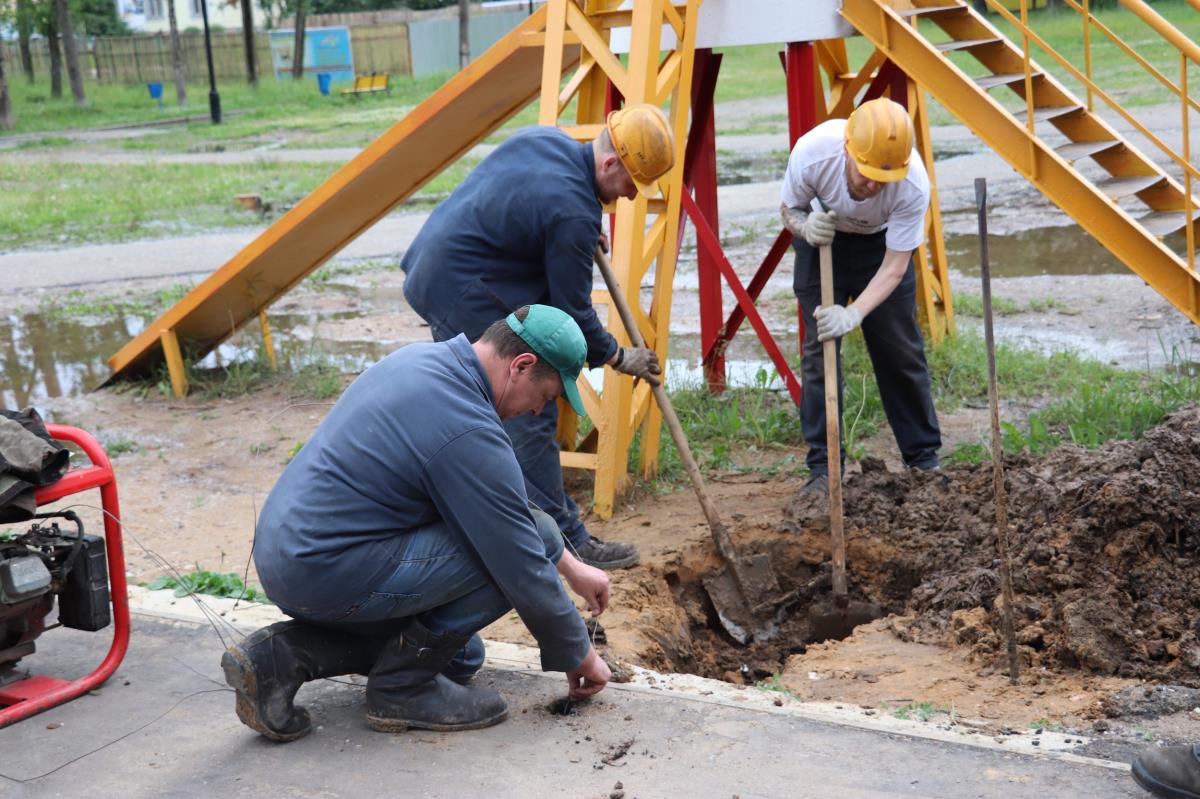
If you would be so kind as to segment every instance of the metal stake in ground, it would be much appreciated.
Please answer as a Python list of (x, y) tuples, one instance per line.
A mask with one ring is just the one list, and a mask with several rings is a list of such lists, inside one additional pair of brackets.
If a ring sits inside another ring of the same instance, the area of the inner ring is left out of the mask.
[(1000, 578), (1003, 601), (1002, 618), (1008, 654), (1010, 682), (1017, 685), (1019, 674), (1019, 665), (1013, 619), (1013, 595), (1004, 479), (1003, 452), (1000, 432), (991, 293), (986, 214), (986, 178), (977, 178), (974, 183), (977, 209), (980, 246), (983, 312), (988, 366), (988, 385), (991, 421), (991, 448), (993, 464), (993, 479), (995, 498), (997, 540), (1000, 559)]

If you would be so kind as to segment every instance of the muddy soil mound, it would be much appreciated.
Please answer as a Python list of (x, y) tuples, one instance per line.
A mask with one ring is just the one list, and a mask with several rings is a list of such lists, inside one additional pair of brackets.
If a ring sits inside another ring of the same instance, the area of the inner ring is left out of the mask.
[[(1200, 493), (1193, 487), (1200, 470), (1200, 408), (1189, 407), (1170, 416), (1138, 440), (1114, 442), (1094, 451), (1066, 446), (1041, 459), (1019, 458), (1005, 462), (1015, 596), (1015, 623), (1023, 661), (1032, 667), (1065, 668), (1200, 687)], [(845, 483), (845, 501), (851, 578), (858, 590), (906, 618), (895, 629), (914, 640), (962, 645), (997, 668), (1003, 659), (991, 463), (930, 473), (894, 474), (868, 467)], [(813, 536), (812, 527), (798, 526), (800, 536)]]

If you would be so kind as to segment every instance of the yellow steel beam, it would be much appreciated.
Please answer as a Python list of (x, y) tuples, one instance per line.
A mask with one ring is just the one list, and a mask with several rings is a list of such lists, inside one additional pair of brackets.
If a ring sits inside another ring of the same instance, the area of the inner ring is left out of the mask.
[[(171, 330), (192, 358), (204, 355), (270, 304), (538, 96), (542, 74), (542, 51), (520, 46), (524, 33), (543, 29), (547, 12), (541, 8), (377, 139), (108, 360), (115, 376), (148, 375), (165, 357), (159, 331)], [(579, 60), (579, 47), (567, 46), (562, 59), (563, 68), (572, 68)], [(559, 81), (556, 76), (553, 88), (556, 101)]]
[(881, 7), (875, 0), (844, 0), (841, 13), (847, 20), (983, 140), (1132, 270), (1196, 323), (1200, 321), (1194, 301), (1200, 288), (1200, 280), (1173, 252), (1139, 226), (1136, 220), (1080, 175), (1040, 139), (1029, 137), (1022, 123), (977, 86), (895, 13)]

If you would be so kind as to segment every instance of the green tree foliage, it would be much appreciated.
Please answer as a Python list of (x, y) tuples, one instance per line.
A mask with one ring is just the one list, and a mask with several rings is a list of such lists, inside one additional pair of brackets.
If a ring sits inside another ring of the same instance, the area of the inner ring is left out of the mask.
[(77, 33), (85, 33), (89, 36), (105, 36), (128, 35), (132, 32), (122, 19), (118, 16), (115, 3), (110, 0), (71, 0), (70, 6)]

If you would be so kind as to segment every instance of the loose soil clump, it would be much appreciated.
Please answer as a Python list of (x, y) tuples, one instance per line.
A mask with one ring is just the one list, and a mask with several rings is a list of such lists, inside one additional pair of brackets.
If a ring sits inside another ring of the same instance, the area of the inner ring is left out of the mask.
[[(1192, 406), (1173, 414), (1138, 440), (1113, 442), (1093, 451), (1067, 445), (1042, 458), (1006, 458), (1006, 475), (1019, 651), (1024, 668), (1132, 678), (1200, 688), (1200, 496), (1189, 484), (1200, 470), (1200, 408)], [(1004, 657), (991, 463), (932, 472), (891, 472), (869, 458), (844, 486), (851, 596), (876, 602), (894, 617), (888, 623), (901, 640), (967, 649), (985, 673), (1004, 669)], [(811, 642), (806, 610), (810, 602), (829, 598), (828, 531), (820, 518), (793, 502), (779, 525), (740, 530), (735, 539), (742, 550), (769, 553), (784, 591), (796, 594), (779, 612), (782, 633), (772, 641), (741, 648), (724, 635), (698, 579), (717, 565), (710, 549), (698, 544), (686, 551), (664, 576), (687, 622), (685, 631), (675, 618), (655, 638), (665, 667), (746, 682), (775, 673), (790, 654), (803, 652)]]

